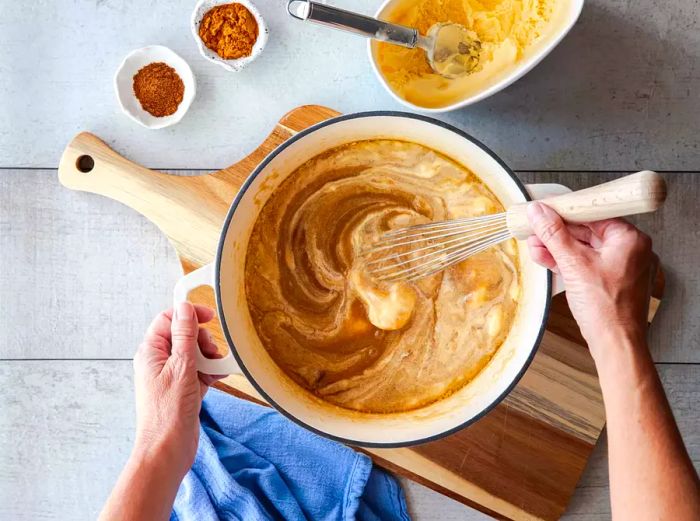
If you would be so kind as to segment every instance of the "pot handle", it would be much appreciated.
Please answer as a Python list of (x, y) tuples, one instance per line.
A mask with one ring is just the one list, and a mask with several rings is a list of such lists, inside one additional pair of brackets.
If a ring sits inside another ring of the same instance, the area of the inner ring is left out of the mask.
[[(543, 183), (541, 184), (530, 184), (526, 185), (526, 189), (534, 201), (553, 196), (561, 195), (572, 192), (572, 190), (564, 185), (553, 183)], [(552, 272), (552, 297), (566, 290), (563, 279), (560, 274)]]
[[(174, 289), (174, 305), (186, 301), (189, 293), (198, 287), (206, 285), (213, 287), (214, 273), (214, 263), (210, 263), (181, 277), (177, 282)], [(231, 349), (223, 358), (215, 359), (206, 358), (202, 353), (198, 345), (196, 351), (196, 362), (197, 370), (202, 373), (212, 375), (218, 375), (241, 374), (242, 372), (232, 354)]]

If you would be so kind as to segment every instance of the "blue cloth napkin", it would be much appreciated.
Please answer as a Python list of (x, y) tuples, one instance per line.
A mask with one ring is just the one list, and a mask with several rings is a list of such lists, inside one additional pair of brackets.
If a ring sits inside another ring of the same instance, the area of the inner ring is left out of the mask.
[(273, 410), (241, 400), (212, 389), (205, 398), (200, 416), (201, 422), (199, 446), (194, 464), (180, 486), (170, 520), (188, 521), (231, 520), (255, 521), (262, 520), (362, 521), (409, 520), (403, 491), (395, 478), (373, 466), (370, 458), (345, 446), (314, 434), (298, 426)]

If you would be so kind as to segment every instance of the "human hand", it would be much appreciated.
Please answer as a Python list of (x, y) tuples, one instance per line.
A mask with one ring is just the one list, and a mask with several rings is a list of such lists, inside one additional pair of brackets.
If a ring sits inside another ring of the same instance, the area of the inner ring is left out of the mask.
[(651, 239), (628, 222), (620, 219), (613, 219), (581, 225), (565, 224), (556, 212), (542, 203), (535, 202), (528, 205), (528, 218), (536, 235), (528, 238), (528, 245), (533, 259), (541, 265), (558, 273), (563, 277), (569, 306), (595, 359), (602, 339), (626, 335), (643, 343), (647, 328), (648, 304), (657, 261), (652, 249)]
[(143, 451), (165, 451), (175, 472), (183, 476), (193, 463), (197, 448), (199, 433), (199, 414), (202, 400), (208, 388), (219, 377), (197, 373), (195, 355), (198, 344), (205, 356), (217, 357), (217, 349), (209, 332), (198, 325), (210, 321), (214, 315), (213, 310), (203, 306), (194, 306), (188, 302), (178, 304), (175, 314), (171, 308), (159, 314), (150, 325), (134, 358), (135, 384), (137, 419), (136, 448)]

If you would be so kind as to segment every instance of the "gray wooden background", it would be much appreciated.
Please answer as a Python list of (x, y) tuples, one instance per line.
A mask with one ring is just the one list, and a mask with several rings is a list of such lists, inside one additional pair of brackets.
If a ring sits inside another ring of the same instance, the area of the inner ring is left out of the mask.
[[(150, 319), (169, 303), (171, 290), (181, 272), (173, 251), (153, 224), (113, 201), (60, 188), (55, 171), (62, 149), (79, 130), (93, 130), (123, 155), (149, 166), (188, 175), (219, 168), (239, 160), (259, 142), (283, 113), (300, 104), (319, 102), (345, 112), (400, 108), (374, 80), (362, 40), (288, 20), (281, 0), (255, 0), (272, 29), (268, 47), (258, 61), (242, 73), (229, 73), (201, 59), (189, 32), (189, 18), (195, 0), (162, 2), (127, 0), (0, 2), (0, 519), (86, 520), (95, 518), (129, 452), (133, 434), (131, 357)], [(700, 461), (700, 317), (700, 276), (696, 268), (699, 242), (700, 140), (700, 6), (697, 0), (652, 1), (590, 0), (574, 30), (542, 64), (510, 88), (478, 105), (440, 117), (478, 136), (529, 182), (560, 182), (577, 189), (644, 167), (666, 172), (671, 194), (662, 212), (636, 220), (653, 237), (667, 274), (667, 293), (651, 332), (653, 354), (695, 465)], [(118, 110), (111, 79), (121, 59), (132, 49), (150, 44), (166, 44), (190, 62), (198, 81), (198, 95), (186, 118), (175, 127), (154, 132), (138, 127)], [(605, 442), (599, 444), (565, 518), (600, 521), (610, 517)], [(415, 519), (475, 520), (484, 516), (418, 485), (404, 482)], [(371, 14), (379, 0), (338, 0), (333, 3)]]

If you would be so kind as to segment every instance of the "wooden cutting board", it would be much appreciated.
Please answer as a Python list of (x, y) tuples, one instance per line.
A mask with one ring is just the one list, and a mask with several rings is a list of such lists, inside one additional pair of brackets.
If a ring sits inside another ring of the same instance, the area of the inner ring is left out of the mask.
[[(593, 362), (563, 297), (559, 295), (554, 300), (545, 335), (535, 358), (522, 380), (503, 402), (478, 422), (447, 438), (411, 448), (365, 450), (378, 464), (497, 518), (518, 520), (559, 519), (566, 507), (605, 422), (602, 398)], [(59, 165), (59, 180), (68, 188), (101, 194), (124, 203), (153, 221), (168, 237), (175, 248), (186, 273), (213, 261), (221, 227), (230, 204), (242, 182), (266, 155), (292, 135), (316, 123), (337, 115), (333, 110), (318, 106), (303, 106), (292, 111), (282, 118), (265, 141), (244, 160), (212, 174), (190, 177), (159, 173), (140, 166), (118, 155), (91, 133), (80, 133), (66, 148)], [(216, 386), (234, 395), (262, 402), (261, 398), (243, 376), (229, 376)], [(190, 294), (191, 301), (215, 307), (212, 289), (201, 288)], [(217, 322), (211, 329), (220, 347), (227, 345)], [(663, 287), (660, 276), (650, 318), (658, 306)]]

